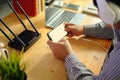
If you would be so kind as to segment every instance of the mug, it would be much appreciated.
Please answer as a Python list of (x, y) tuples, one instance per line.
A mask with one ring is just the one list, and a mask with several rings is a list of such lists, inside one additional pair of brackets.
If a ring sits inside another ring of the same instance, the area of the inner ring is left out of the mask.
[(0, 48), (0, 59), (2, 56), (5, 57), (7, 59), (9, 56), (8, 50), (5, 48)]

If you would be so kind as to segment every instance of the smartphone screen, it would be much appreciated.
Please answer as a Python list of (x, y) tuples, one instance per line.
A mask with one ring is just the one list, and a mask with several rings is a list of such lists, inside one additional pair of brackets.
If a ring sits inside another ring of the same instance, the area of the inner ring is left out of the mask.
[(56, 42), (60, 41), (63, 37), (67, 35), (67, 32), (63, 30), (65, 29), (65, 28), (63, 24), (59, 25), (59, 26), (55, 28), (51, 31), (47, 33), (48, 38), (53, 41)]

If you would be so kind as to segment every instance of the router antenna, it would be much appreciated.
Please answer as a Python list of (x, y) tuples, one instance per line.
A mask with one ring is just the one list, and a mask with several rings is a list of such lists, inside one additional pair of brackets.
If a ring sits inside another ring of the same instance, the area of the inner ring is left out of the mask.
[(17, 13), (16, 11), (13, 7), (11, 3), (7, 0), (6, 0), (8, 4), (17, 17), (25, 29), (26, 31), (27, 29), (27, 28), (20, 17)]
[(16, 11), (13, 7), (11, 2), (8, 1), (10, 0), (6, 0), (6, 1), (14, 13), (17, 17), (18, 19), (21, 23), (25, 29), (25, 30), (21, 32), (21, 33), (17, 35), (13, 32), (12, 31), (4, 21), (0, 18), (0, 22), (9, 30), (14, 37), (12, 40), (11, 40), (7, 34), (1, 29), (0, 28), (0, 32), (1, 30), (3, 34), (10, 40), (8, 44), (8, 46), (9, 46), (16, 49), (21, 50), (22, 50), (23, 46), (24, 47), (24, 51), (26, 51), (28, 49), (40, 38), (41, 34), (40, 34), (32, 23), (27, 15), (23, 9), (17, 1), (17, 5), (23, 13), (24, 15), (27, 19), (34, 29), (36, 31), (34, 31), (27, 29), (27, 28), (20, 17)]
[(11, 32), (14, 37), (16, 37), (16, 39), (18, 39), (23, 46), (25, 46), (24, 42), (17, 36), (16, 36), (6, 24), (1, 18), (0, 20), (5, 27)]
[(22, 7), (18, 1), (16, 1), (17, 4), (20, 9), (25, 16), (28, 20), (30, 24), (31, 24), (33, 28), (37, 33), (38, 35), (39, 33), (33, 24), (30, 20), (27, 14)]
[(13, 42), (13, 40), (3, 31), (0, 27), (0, 31), (6, 36), (9, 41)]

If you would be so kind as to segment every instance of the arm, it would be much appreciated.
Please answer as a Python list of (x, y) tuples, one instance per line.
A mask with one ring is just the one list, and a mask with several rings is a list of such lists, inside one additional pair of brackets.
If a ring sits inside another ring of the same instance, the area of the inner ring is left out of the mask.
[(71, 54), (75, 52), (73, 51), (71, 46), (70, 45), (70, 44), (68, 40), (62, 39), (64, 40), (62, 40), (58, 42), (57, 43), (52, 41), (48, 41), (47, 43), (51, 49), (55, 57), (60, 60), (65, 62), (66, 67), (68, 74), (68, 76), (69, 80), (88, 80), (86, 79), (91, 80), (92, 80), (92, 77), (93, 73), (82, 64), (74, 54)]
[(114, 37), (114, 34), (112, 29), (108, 27), (102, 22), (92, 25), (88, 25), (84, 26), (84, 33), (85, 35), (93, 37), (98, 38), (110, 39)]
[(71, 23), (65, 23), (65, 31), (69, 32), (68, 33), (68, 36), (71, 37), (75, 36), (79, 36), (83, 34), (87, 36), (96, 37), (94, 38), (99, 38), (110, 39), (114, 37), (114, 34), (112, 29), (107, 27), (108, 26), (104, 26), (106, 25), (102, 22), (92, 25), (85, 25), (85, 26), (73, 24)]
[(93, 80), (93, 74), (90, 70), (86, 68), (86, 66), (82, 64), (74, 54), (70, 54), (66, 57), (65, 61), (65, 65), (67, 70), (68, 78), (70, 80)]

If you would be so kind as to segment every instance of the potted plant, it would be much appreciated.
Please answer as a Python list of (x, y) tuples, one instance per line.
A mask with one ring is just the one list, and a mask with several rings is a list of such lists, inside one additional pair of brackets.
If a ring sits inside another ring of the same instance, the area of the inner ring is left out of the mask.
[(14, 53), (9, 54), (9, 58), (7, 58), (3, 56), (0, 58), (0, 80), (28, 80), (26, 79), (27, 77), (25, 73), (25, 65), (22, 65), (21, 67), (21, 61), (23, 49), (18, 56), (17, 53), (13, 52)]

